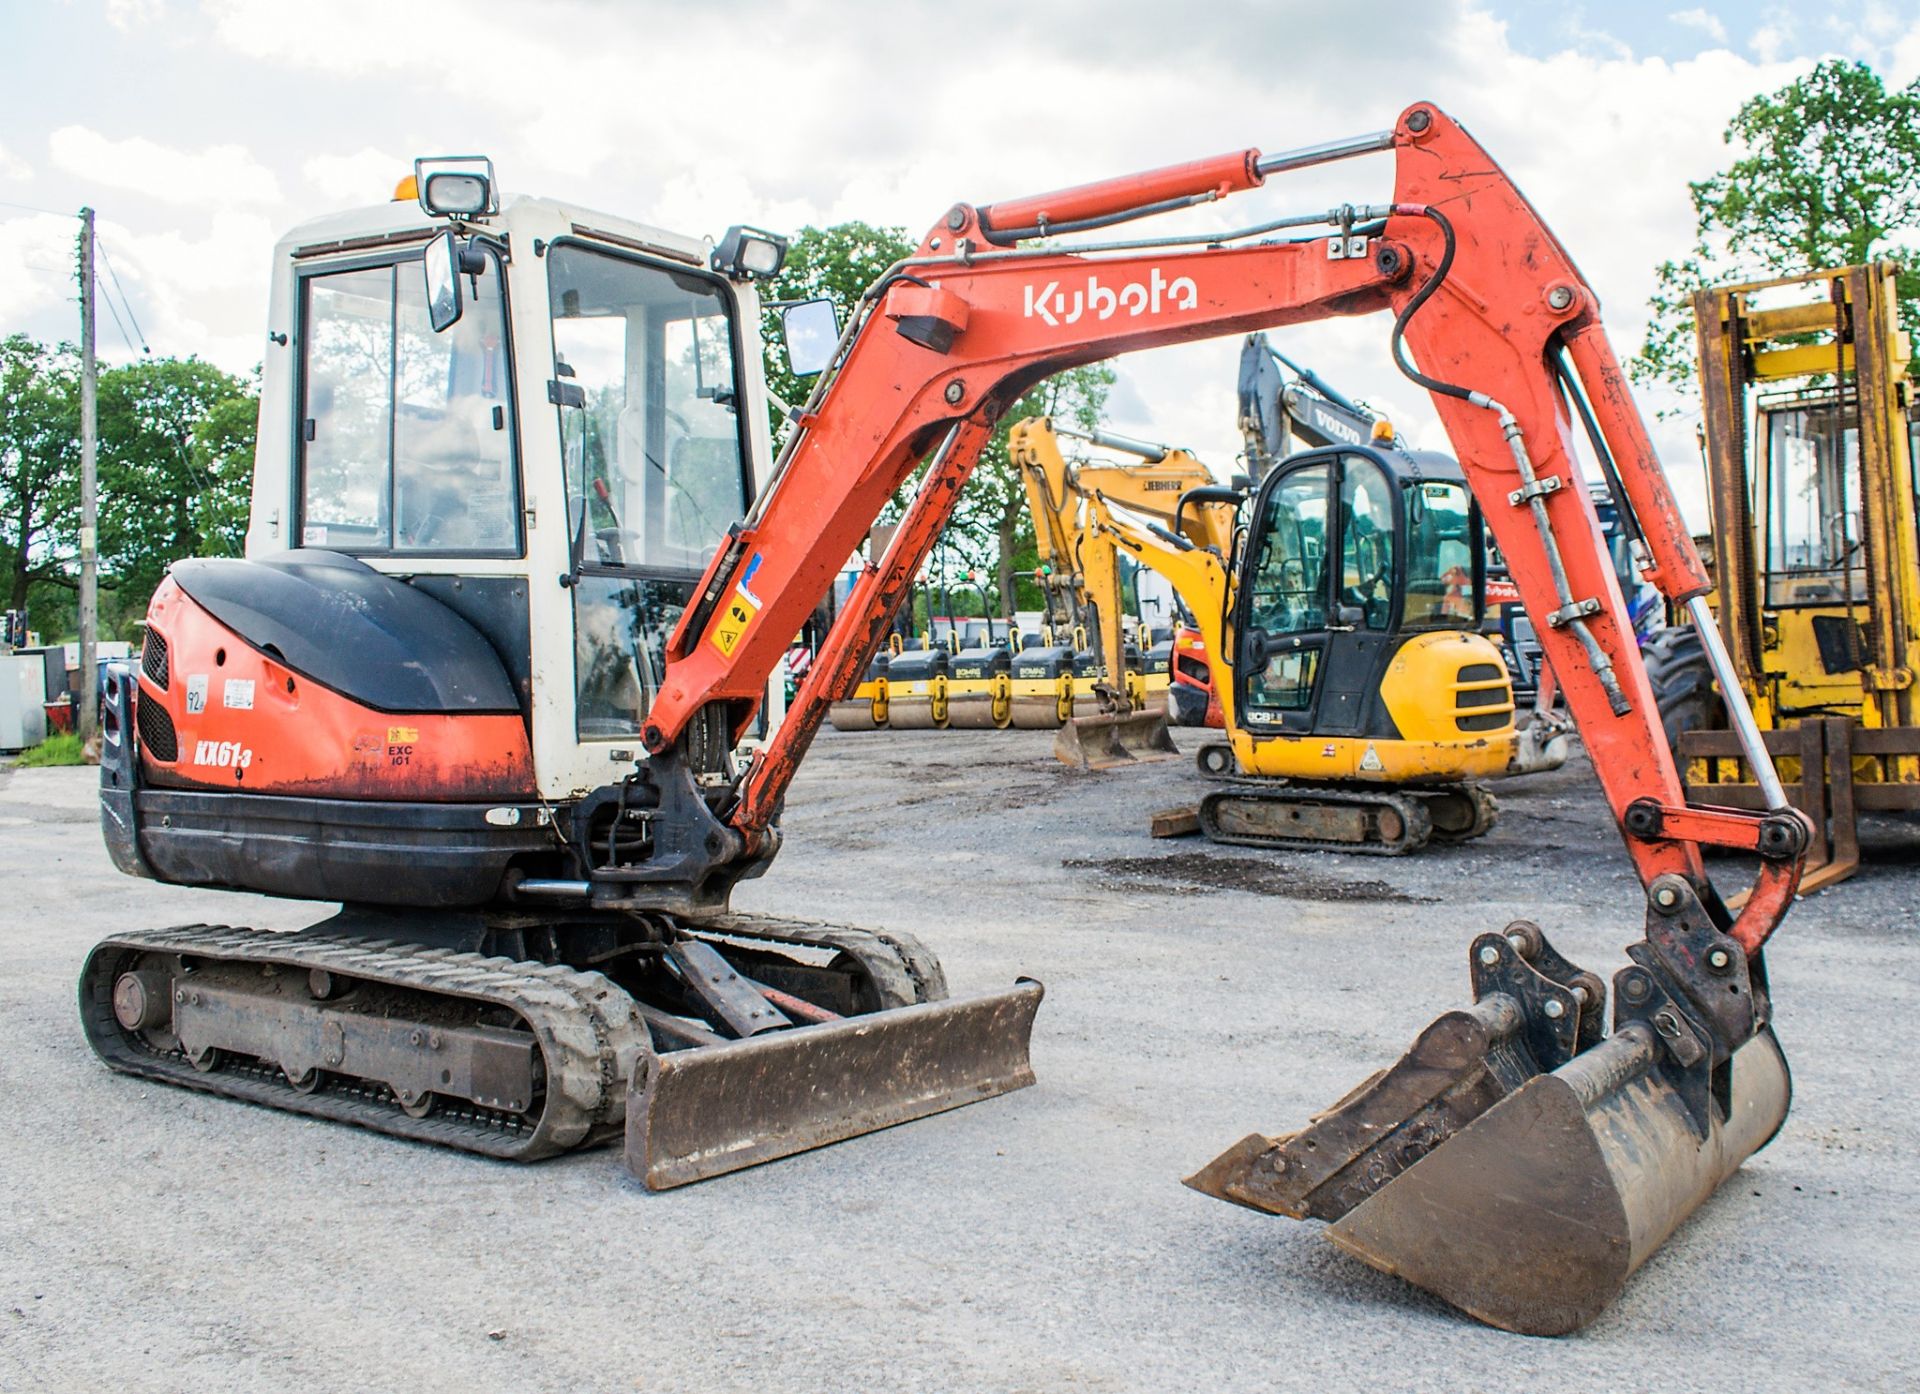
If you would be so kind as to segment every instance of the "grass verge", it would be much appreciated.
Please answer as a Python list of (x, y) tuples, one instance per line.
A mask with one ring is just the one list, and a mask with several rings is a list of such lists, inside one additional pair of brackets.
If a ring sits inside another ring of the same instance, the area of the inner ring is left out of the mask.
[(22, 751), (18, 758), (18, 765), (23, 768), (82, 765), (86, 763), (81, 740), (77, 733), (55, 733), (39, 744)]

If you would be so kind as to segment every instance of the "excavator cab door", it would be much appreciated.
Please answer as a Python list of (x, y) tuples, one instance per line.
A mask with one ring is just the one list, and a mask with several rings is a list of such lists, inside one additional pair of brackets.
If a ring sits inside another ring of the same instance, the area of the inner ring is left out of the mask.
[(1397, 539), (1404, 530), (1400, 490), (1387, 466), (1373, 452), (1345, 449), (1308, 452), (1282, 463), (1267, 478), (1253, 507), (1234, 613), (1236, 704), (1253, 733), (1356, 734), (1364, 728), (1365, 709), (1398, 627), (1401, 591)]

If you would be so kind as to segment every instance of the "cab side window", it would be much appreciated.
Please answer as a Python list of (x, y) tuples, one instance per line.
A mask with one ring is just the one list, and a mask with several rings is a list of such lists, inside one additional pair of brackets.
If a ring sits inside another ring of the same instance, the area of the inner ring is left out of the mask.
[(483, 272), (468, 279), (469, 306), (461, 319), (443, 333), (434, 333), (427, 319), (425, 289), (419, 259), (307, 276), (302, 279), (302, 408), (300, 422), (300, 545), (357, 553), (387, 552), (512, 555), (521, 548), (501, 271), (490, 252)]
[(1378, 466), (1362, 457), (1348, 457), (1344, 463), (1341, 494), (1340, 605), (1346, 611), (1359, 610), (1357, 626), (1372, 631), (1386, 631), (1392, 620), (1394, 580), (1394, 539), (1393, 486)]

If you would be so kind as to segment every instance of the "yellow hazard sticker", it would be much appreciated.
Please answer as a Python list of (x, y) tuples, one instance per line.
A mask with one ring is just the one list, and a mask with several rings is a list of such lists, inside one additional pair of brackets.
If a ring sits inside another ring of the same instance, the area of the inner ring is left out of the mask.
[(419, 733), (417, 728), (400, 726), (390, 726), (387, 731), (387, 740), (389, 744), (410, 744), (418, 741)]
[(731, 656), (759, 608), (758, 603), (745, 592), (744, 588), (736, 588), (732, 597), (727, 601), (711, 631), (710, 641), (725, 656)]

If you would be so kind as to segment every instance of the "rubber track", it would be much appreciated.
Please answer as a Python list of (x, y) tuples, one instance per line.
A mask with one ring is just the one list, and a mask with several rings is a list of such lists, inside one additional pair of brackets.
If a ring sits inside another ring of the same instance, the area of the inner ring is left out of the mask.
[[(1396, 856), (1415, 851), (1427, 844), (1432, 832), (1430, 816), (1424, 804), (1412, 795), (1383, 792), (1377, 793), (1308, 786), (1274, 787), (1272, 783), (1230, 782), (1202, 797), (1198, 810), (1202, 830), (1209, 839), (1223, 844), (1287, 850), (1334, 851), (1359, 855)], [(1333, 805), (1393, 809), (1402, 819), (1402, 836), (1391, 842), (1349, 842), (1326, 839), (1267, 837), (1225, 832), (1219, 827), (1218, 812), (1222, 805), (1230, 802)]]
[[(1491, 830), (1498, 818), (1498, 802), (1490, 791), (1477, 784), (1468, 784), (1446, 791), (1467, 797), (1472, 801), (1475, 813), (1474, 823), (1466, 831), (1456, 834), (1447, 832), (1435, 824), (1431, 836), (1434, 842), (1455, 845), (1476, 839)], [(1414, 797), (1425, 798), (1434, 797), (1417, 791), (1410, 791)]]
[[(531, 1160), (614, 1141), (623, 1136), (627, 1080), (638, 1055), (651, 1052), (650, 1038), (627, 993), (599, 973), (401, 943), (199, 925), (111, 936), (93, 949), (80, 980), (80, 1011), (88, 1039), (103, 1060), (117, 1071), (507, 1160)], [(314, 1094), (295, 1090), (276, 1067), (233, 1064), (202, 1074), (178, 1051), (160, 1051), (120, 1026), (111, 1008), (114, 982), (133, 954), (175, 954), (325, 971), (414, 991), (505, 1006), (524, 1021), (540, 1046), (546, 1077), (541, 1113), (534, 1120), (442, 1099), (426, 1118), (409, 1118), (382, 1084), (335, 1078)]]

